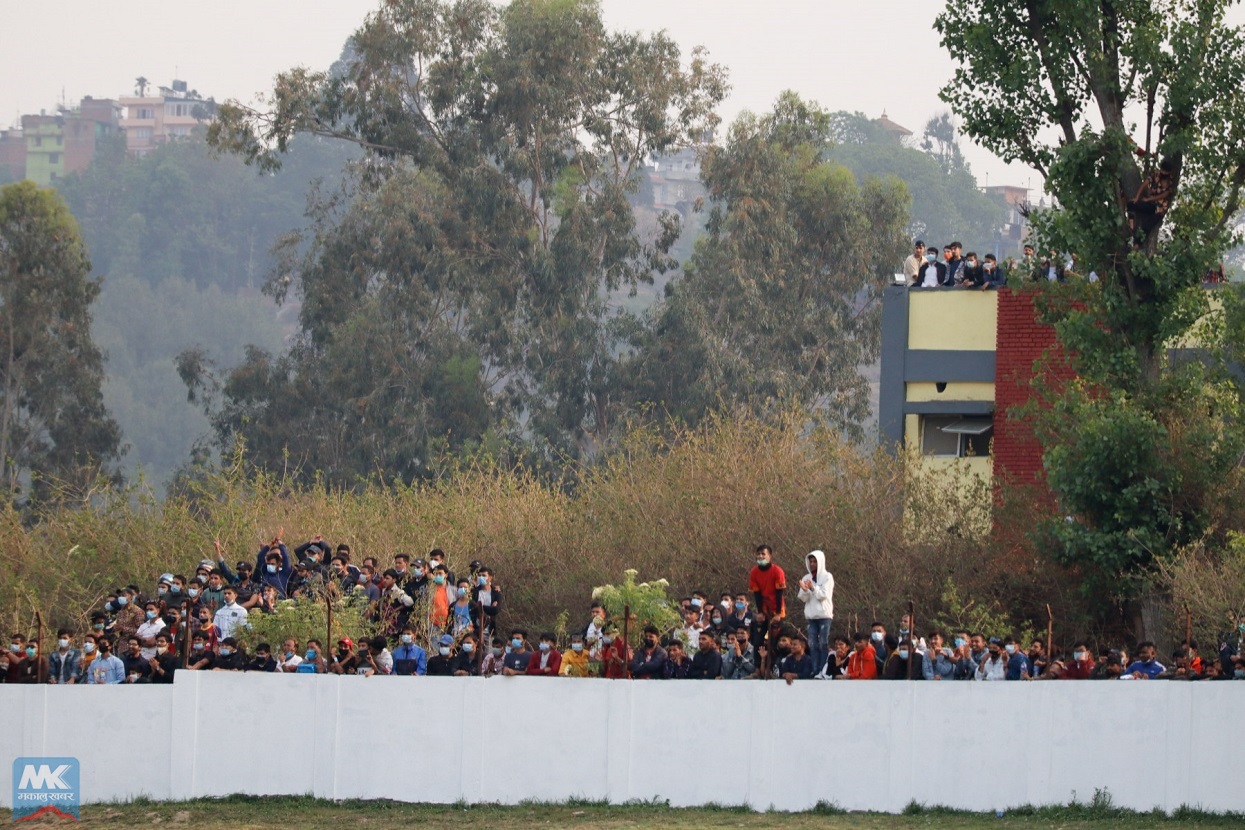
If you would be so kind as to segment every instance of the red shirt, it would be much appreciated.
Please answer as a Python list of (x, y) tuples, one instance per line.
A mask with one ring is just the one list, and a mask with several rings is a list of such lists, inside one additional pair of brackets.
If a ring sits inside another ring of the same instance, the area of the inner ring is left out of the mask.
[(786, 589), (785, 573), (778, 565), (771, 563), (768, 568), (763, 569), (758, 566), (754, 566), (750, 573), (749, 582), (749, 591), (761, 595), (761, 612), (770, 617), (777, 616), (785, 616), (785, 608), (782, 600), (782, 596)]
[(849, 655), (847, 677), (851, 679), (877, 679), (876, 651), (870, 644), (862, 651), (854, 651)]

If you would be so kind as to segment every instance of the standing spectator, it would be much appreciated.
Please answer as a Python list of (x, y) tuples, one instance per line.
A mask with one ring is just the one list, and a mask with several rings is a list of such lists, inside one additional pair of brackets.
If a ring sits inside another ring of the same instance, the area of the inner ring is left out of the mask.
[(946, 265), (938, 261), (939, 251), (937, 246), (930, 245), (926, 250), (925, 263), (918, 269), (918, 286), (924, 288), (934, 288), (944, 285), (946, 278)]
[(145, 615), (146, 619), (138, 628), (136, 634), (140, 641), (144, 658), (150, 660), (154, 659), (156, 655), (156, 637), (165, 630), (166, 624), (159, 614), (159, 605), (155, 602), (149, 602), (146, 606)]
[(714, 636), (708, 631), (702, 631), (699, 636), (698, 650), (691, 663), (691, 669), (688, 676), (692, 679), (718, 679), (722, 673), (722, 656)]
[(439, 564), (433, 569), (430, 616), (432, 628), (436, 631), (444, 631), (449, 623), (450, 609), (457, 597), (453, 583), (449, 581), (449, 570), (443, 564)]
[(786, 585), (785, 574), (781, 567), (773, 563), (772, 549), (767, 545), (759, 545), (756, 549), (756, 564), (751, 570), (749, 578), (749, 589), (753, 595), (756, 619), (766, 624), (773, 619), (782, 619), (786, 616), (785, 595)]
[(511, 632), (511, 639), (508, 651), (503, 660), (503, 675), (510, 676), (521, 675), (526, 673), (532, 653), (526, 646), (527, 632), (521, 629), (516, 629)]
[(739, 592), (734, 598), (732, 610), (723, 623), (728, 629), (737, 630), (741, 627), (746, 628), (751, 632), (754, 623), (753, 616), (749, 609), (749, 598), (747, 592)]
[(61, 628), (57, 633), (57, 648), (48, 656), (48, 672), (47, 679), (50, 684), (69, 685), (76, 683), (78, 675), (78, 665), (81, 659), (81, 652), (73, 647), (72, 634), (70, 630)]
[(576, 633), (571, 635), (570, 650), (562, 654), (561, 664), (559, 672), (560, 676), (579, 677), (588, 677), (591, 673), (591, 667), (590, 654), (585, 650), (584, 635)]
[(591, 618), (584, 632), (584, 639), (591, 658), (599, 662), (604, 645), (603, 634), (607, 619), (607, 612), (603, 604), (598, 601), (592, 601), (590, 608)]
[(197, 629), (197, 633), (203, 633), (207, 649), (215, 651), (219, 643), (219, 633), (214, 623), (213, 612), (206, 605), (199, 608), (196, 619), (198, 624)]
[(806, 645), (802, 638), (796, 636), (790, 638), (790, 651), (780, 660), (778, 668), (779, 675), (789, 686), (797, 679), (803, 680), (810, 679), (814, 676), (814, 666), (812, 658), (806, 651)]
[(830, 632), (832, 624), (834, 578), (826, 568), (824, 551), (814, 550), (806, 556), (806, 576), (800, 580), (798, 598), (803, 602), (806, 621), (810, 656), (817, 673), (825, 666), (828, 657)]
[(644, 642), (631, 661), (630, 669), (631, 675), (634, 679), (647, 679), (660, 678), (667, 658), (666, 651), (659, 645), (660, 633), (656, 627), (650, 624), (643, 629)]
[(925, 260), (925, 246), (922, 240), (917, 239), (914, 243), (913, 253), (908, 256), (904, 261), (903, 266), (903, 272), (906, 285), (912, 285), (916, 283), (921, 266)]
[(962, 280), (963, 263), (961, 242), (954, 241), (943, 250), (946, 256), (946, 272), (943, 284), (949, 287), (960, 284)]
[(260, 575), (260, 580), (263, 584), (273, 586), (281, 597), (286, 596), (286, 587), (292, 572), (290, 557), (288, 550), (281, 540), (282, 528), (276, 537), (268, 544), (262, 546), (257, 554), (256, 568)]
[(865, 636), (863, 632), (858, 632), (853, 636), (854, 646), (848, 657), (848, 667), (847, 678), (855, 680), (871, 680), (877, 678), (878, 672), (876, 651), (869, 638)]
[(603, 648), (601, 654), (602, 676), (608, 679), (623, 679), (627, 677), (630, 658), (629, 649), (626, 643), (620, 635), (616, 624), (608, 622), (603, 630), (602, 639)]
[(122, 661), (111, 653), (111, 641), (106, 637), (99, 637), (97, 641), (98, 657), (90, 664), (87, 679), (87, 684), (114, 685), (124, 682), (126, 675), (126, 670)]
[(555, 647), (556, 637), (552, 632), (545, 632), (540, 635), (538, 646), (538, 652), (534, 653), (527, 666), (526, 674), (530, 675), (554, 677), (558, 676), (561, 664), (561, 652)]
[(76, 667), (76, 683), (83, 684), (88, 682), (90, 667), (98, 656), (98, 637), (104, 635), (97, 635), (93, 633), (87, 633), (83, 639), (82, 653)]
[(382, 629), (387, 635), (400, 631), (407, 625), (415, 600), (398, 585), (400, 575), (394, 568), (384, 571), (379, 586), (380, 596), (379, 612)]
[(248, 614), (247, 610), (238, 603), (238, 588), (233, 585), (223, 587), (222, 594), (224, 604), (215, 612), (214, 624), (218, 637), (222, 638), (235, 637), (239, 629), (245, 624)]
[(743, 625), (727, 633), (727, 648), (722, 657), (722, 677), (730, 680), (749, 678), (757, 672), (757, 656), (755, 648), (748, 642), (749, 628)]
[(455, 602), (451, 605), (448, 623), (448, 631), (457, 641), (465, 632), (474, 630), (475, 620), (478, 616), (471, 604), (471, 590), (468, 580), (462, 578), (457, 585)]
[(476, 584), (472, 589), (471, 600), (475, 614), (476, 630), (481, 642), (488, 642), (493, 638), (502, 599), (500, 589), (493, 583), (493, 570), (483, 565), (476, 574)]
[(394, 667), (394, 674), (402, 676), (422, 676), (427, 674), (427, 656), (425, 650), (415, 642), (415, 633), (414, 628), (408, 625), (402, 631), (399, 638), (401, 644), (393, 651)]
[(976, 675), (976, 679), (984, 681), (1002, 681), (1006, 679), (1007, 667), (1007, 662), (1001, 641), (993, 636), (988, 642), (988, 652), (986, 657), (979, 663)]
[(126, 637), (133, 636), (144, 621), (144, 612), (137, 602), (137, 590), (131, 585), (122, 590), (117, 597), (116, 602), (118, 609), (115, 620), (114, 634), (118, 637)]
[[(694, 603), (684, 611), (684, 621), (682, 627), (677, 626), (669, 633), (672, 638), (688, 645), (683, 649), (694, 656), (699, 646), (699, 637), (704, 627), (702, 621), (701, 611)], [(703, 607), (703, 600), (700, 605)]]
[(1044, 673), (1048, 665), (1048, 655), (1046, 654), (1044, 641), (1040, 638), (1035, 638), (1030, 645), (1027, 657), (1027, 673), (1029, 678), (1032, 679), (1039, 677)]

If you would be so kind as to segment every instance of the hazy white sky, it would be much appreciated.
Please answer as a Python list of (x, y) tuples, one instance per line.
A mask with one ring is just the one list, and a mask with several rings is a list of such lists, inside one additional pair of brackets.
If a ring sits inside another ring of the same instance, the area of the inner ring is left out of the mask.
[[(133, 0), (0, 0), (0, 125), (8, 126), (21, 115), (87, 96), (114, 97), (132, 93), (137, 75), (166, 86), (176, 76), (205, 95), (246, 100), (269, 86), (275, 73), (298, 64), (323, 69), (339, 55), (343, 42), (379, 0), (213, 0), (209, 2)], [(763, 112), (783, 89), (791, 88), (831, 109), (860, 110), (875, 118), (885, 110), (892, 119), (918, 133), (929, 115), (944, 108), (936, 93), (952, 72), (953, 62), (941, 51), (931, 25), (942, 4), (932, 0), (602, 0), (608, 26), (628, 30), (666, 29), (687, 51), (696, 44), (707, 46), (713, 59), (729, 67), (733, 92), (721, 111), (727, 122), (744, 108)], [(966, 148), (978, 177), (992, 184), (1038, 185), (1037, 176), (1021, 166), (1010, 169), (984, 151)]]

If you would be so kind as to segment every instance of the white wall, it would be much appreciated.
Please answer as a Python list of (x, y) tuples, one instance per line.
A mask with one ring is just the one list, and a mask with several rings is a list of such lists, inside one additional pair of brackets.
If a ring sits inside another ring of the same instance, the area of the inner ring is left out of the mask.
[[(1143, 810), (1191, 805), (1218, 811), (1245, 810), (1231, 737), (1245, 701), (1245, 683), (1113, 682), (980, 683), (687, 681), (653, 682), (527, 678), (386, 678), (181, 672), (172, 687), (73, 687), (0, 685), (0, 706), (8, 725), (0, 730), (0, 771), (20, 756), (72, 756), (80, 759), (84, 802), (147, 796), (161, 801), (232, 793), (310, 795), (333, 799), (382, 797), (405, 801), (515, 803), (524, 799), (667, 799), (675, 806), (746, 803), (757, 809), (801, 810), (825, 800), (847, 809), (900, 811), (910, 800), (977, 811), (1090, 799), (1096, 788), (1107, 788), (1117, 804)], [(0, 787), (0, 805), (12, 804), (9, 787)]]

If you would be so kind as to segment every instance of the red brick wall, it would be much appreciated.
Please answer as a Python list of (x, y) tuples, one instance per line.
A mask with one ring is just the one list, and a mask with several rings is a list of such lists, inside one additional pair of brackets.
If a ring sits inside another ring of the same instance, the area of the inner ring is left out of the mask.
[[(996, 351), (995, 398), (996, 407), (993, 448), (995, 477), (1021, 484), (1038, 484), (1042, 479), (1041, 448), (1028, 423), (1011, 417), (1010, 410), (1029, 401), (1033, 393), (1031, 382), (1034, 375), (1034, 363), (1049, 350), (1058, 349), (1054, 329), (1036, 322), (1033, 301), (1034, 292), (1030, 290), (1014, 290), (1005, 288), (998, 292)], [(1065, 371), (1058, 371), (1058, 375), (1067, 376)]]

